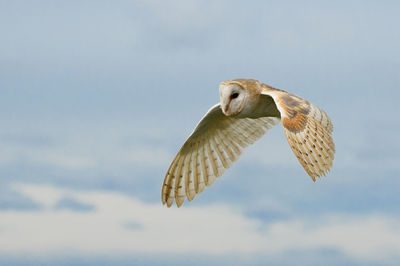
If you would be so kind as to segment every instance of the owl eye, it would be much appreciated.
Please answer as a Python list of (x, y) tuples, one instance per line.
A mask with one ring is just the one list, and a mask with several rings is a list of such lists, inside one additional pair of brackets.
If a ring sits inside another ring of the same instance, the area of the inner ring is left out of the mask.
[(239, 93), (233, 93), (231, 96), (232, 99), (234, 99), (238, 97), (239, 95)]

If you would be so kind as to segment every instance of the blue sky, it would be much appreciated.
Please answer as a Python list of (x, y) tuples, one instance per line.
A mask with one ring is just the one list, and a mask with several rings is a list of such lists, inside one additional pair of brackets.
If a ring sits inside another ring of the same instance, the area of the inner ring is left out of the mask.
[[(400, 97), (400, 34), (398, 30), (400, 5), (397, 1), (210, 1), (191, 0), (151, 1), (0, 1), (0, 118), (3, 125), (0, 132), (0, 264), (30, 265), (110, 265), (152, 264), (159, 265), (247, 264), (301, 265), (397, 265), (400, 261), (399, 165), (400, 131), (396, 98)], [(165, 172), (175, 154), (204, 113), (219, 100), (218, 85), (221, 81), (241, 77), (254, 78), (301, 96), (323, 108), (332, 118), (337, 152), (332, 172), (314, 184), (291, 154), (280, 124), (254, 145), (248, 148), (236, 164), (192, 202), (180, 208), (165, 209), (160, 200), (160, 190)]]

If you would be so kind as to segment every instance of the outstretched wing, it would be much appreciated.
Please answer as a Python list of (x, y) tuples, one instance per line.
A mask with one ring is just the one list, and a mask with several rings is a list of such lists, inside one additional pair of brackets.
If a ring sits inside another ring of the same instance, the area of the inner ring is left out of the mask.
[(332, 137), (333, 127), (331, 120), (325, 112), (315, 105), (299, 97), (280, 90), (268, 89), (261, 93), (271, 96), (274, 100), (277, 107), (281, 114), (281, 119), (285, 134), (292, 150), (300, 163), (311, 178), (315, 181), (316, 177), (320, 177), (327, 174), (332, 166), (335, 150), (335, 145)]
[(162, 189), (162, 202), (170, 207), (175, 200), (178, 207), (182, 205), (186, 197), (190, 201), (206, 187), (214, 183), (215, 179), (220, 176), (238, 159), (244, 148), (253, 143), (266, 133), (266, 131), (275, 125), (280, 122), (278, 118), (264, 117), (255, 119), (247, 118), (238, 118), (228, 117), (223, 114), (219, 103), (210, 109), (197, 126), (175, 157), (168, 170), (165, 177)]

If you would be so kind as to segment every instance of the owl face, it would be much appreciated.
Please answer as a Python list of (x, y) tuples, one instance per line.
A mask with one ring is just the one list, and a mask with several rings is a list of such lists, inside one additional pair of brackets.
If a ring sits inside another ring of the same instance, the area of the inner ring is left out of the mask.
[(239, 114), (244, 108), (246, 104), (248, 94), (246, 90), (245, 90), (239, 85), (235, 83), (223, 82), (219, 85), (220, 98), (220, 102), (223, 113), (227, 116), (234, 116)]

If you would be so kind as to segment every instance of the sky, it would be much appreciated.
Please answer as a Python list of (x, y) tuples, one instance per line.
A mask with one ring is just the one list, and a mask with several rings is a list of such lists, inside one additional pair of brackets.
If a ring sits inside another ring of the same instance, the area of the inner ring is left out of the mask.
[[(0, 1), (0, 190), (0, 265), (261, 265), (398, 265), (400, 261), (400, 198), (399, 194), (400, 128), (396, 99), (400, 97), (400, 31), (400, 3), (396, 1), (212, 1), (202, 0), (140, 1)], [(333, 121), (336, 150), (334, 165), (329, 175), (313, 183), (290, 150), (280, 124), (246, 150), (237, 163), (193, 201), (178, 208), (167, 208), (161, 204), (161, 186), (166, 171), (175, 154), (206, 111), (219, 101), (218, 83), (232, 78), (253, 78), (303, 97), (326, 111)]]

